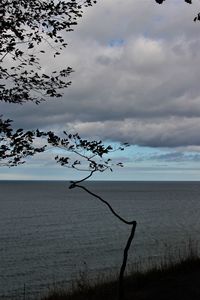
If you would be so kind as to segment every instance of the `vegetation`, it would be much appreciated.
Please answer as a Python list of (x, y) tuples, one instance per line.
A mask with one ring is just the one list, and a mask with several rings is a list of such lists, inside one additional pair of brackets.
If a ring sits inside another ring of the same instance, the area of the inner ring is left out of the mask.
[[(200, 271), (200, 258), (196, 253), (192, 252), (187, 256), (185, 257), (180, 256), (176, 261), (164, 259), (159, 265), (151, 267), (151, 268), (143, 272), (138, 270), (132, 272), (127, 276), (125, 277), (124, 284), (126, 297), (123, 299), (130, 300), (196, 300), (200, 300), (200, 287), (199, 283)], [(85, 277), (81, 277), (81, 280), (78, 279), (73, 289), (69, 290), (64, 290), (54, 289), (45, 297), (41, 300), (100, 300), (117, 300), (117, 280), (102, 280), (92, 283)]]

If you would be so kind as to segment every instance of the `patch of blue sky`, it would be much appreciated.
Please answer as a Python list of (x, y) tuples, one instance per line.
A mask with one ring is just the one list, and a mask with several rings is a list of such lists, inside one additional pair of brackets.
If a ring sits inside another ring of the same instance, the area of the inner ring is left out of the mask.
[(124, 45), (125, 44), (125, 40), (121, 38), (114, 38), (116, 39), (111, 39), (108, 44), (110, 47), (120, 47)]
[(158, 148), (148, 147), (135, 145), (131, 145), (131, 146), (125, 149), (125, 154), (132, 158), (133, 161), (142, 160), (148, 160), (153, 156), (161, 155), (162, 154), (166, 154), (167, 152), (166, 150), (162, 149), (162, 150)]

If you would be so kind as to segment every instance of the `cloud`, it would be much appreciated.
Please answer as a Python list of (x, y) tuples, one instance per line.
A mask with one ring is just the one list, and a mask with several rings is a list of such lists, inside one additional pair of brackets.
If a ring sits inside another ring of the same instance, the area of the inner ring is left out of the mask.
[(134, 161), (140, 162), (145, 160), (145, 161), (149, 160), (150, 161), (165, 162), (170, 163), (193, 162), (200, 162), (200, 154), (198, 153), (193, 154), (189, 153), (185, 153), (176, 151), (172, 151), (172, 152), (159, 153), (151, 155), (147, 158), (147, 156), (138, 158)]
[(71, 65), (75, 71), (71, 76), (72, 86), (66, 90), (62, 99), (52, 99), (38, 106), (30, 103), (22, 106), (0, 103), (0, 109), (4, 116), (14, 119), (17, 127), (61, 130), (65, 128), (80, 132), (83, 136), (133, 143), (141, 146), (162, 147), (192, 147), (200, 145), (200, 87), (199, 83), (200, 73), (199, 63), (200, 59), (199, 47), (200, 43), (198, 24), (193, 23), (193, 17), (198, 10), (196, 4), (189, 6), (187, 4), (168, 1), (161, 6), (152, 1), (127, 0), (125, 4), (124, 0), (105, 0), (86, 10), (82, 19), (74, 32), (66, 35), (69, 45), (66, 51), (55, 61), (51, 55), (43, 56), (42, 61), (45, 70)]
[(200, 145), (200, 127), (199, 118), (193, 118), (169, 117), (171, 118), (149, 119), (145, 118), (145, 120), (141, 119), (127, 119), (120, 121), (95, 122), (91, 122), (79, 123), (73, 124), (73, 131), (78, 132), (85, 136), (95, 136), (98, 138), (102, 138), (110, 140), (117, 141), (128, 142), (132, 144), (136, 144), (141, 146), (160, 147), (175, 147), (195, 145)]

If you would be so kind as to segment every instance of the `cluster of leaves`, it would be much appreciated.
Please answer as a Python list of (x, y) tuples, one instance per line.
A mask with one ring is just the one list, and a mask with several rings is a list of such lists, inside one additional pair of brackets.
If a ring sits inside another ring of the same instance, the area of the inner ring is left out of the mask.
[(19, 129), (15, 131), (12, 129), (11, 124), (12, 121), (8, 119), (4, 120), (0, 119), (0, 164), (4, 166), (5, 165), (10, 167), (13, 166), (24, 163), (24, 158), (28, 156), (32, 156), (36, 153), (39, 153), (44, 151), (45, 150), (45, 146), (41, 147), (35, 147), (33, 146), (33, 142), (37, 135), (38, 137), (39, 135), (39, 131), (38, 133), (33, 131), (24, 131), (23, 129)]
[[(14, 69), (12, 74), (8, 73), (7, 69), (0, 67), (0, 79), (4, 78), (8, 83), (10, 78), (12, 78), (14, 85), (8, 88), (5, 88), (5, 84), (1, 85), (2, 90), (0, 94), (0, 101), (10, 102), (15, 103), (19, 103), (21, 104), (28, 101), (33, 101), (37, 104), (45, 100), (45, 96), (54, 97), (61, 97), (62, 93), (57, 90), (60, 90), (66, 88), (72, 83), (70, 81), (66, 82), (60, 77), (66, 77), (73, 71), (69, 66), (67, 69), (59, 71), (60, 72), (54, 71), (51, 76), (44, 74), (39, 75), (39, 74), (33, 70), (28, 71), (24, 70), (20, 73), (16, 73), (16, 68), (12, 67), (11, 69)], [(39, 97), (34, 92), (38, 93), (42, 96), (38, 98)], [(41, 91), (45, 91), (45, 94), (41, 94)]]
[[(59, 55), (61, 50), (67, 45), (61, 33), (63, 30), (68, 31), (73, 31), (73, 26), (77, 24), (77, 18), (82, 17), (82, 6), (90, 6), (96, 1), (87, 0), (80, 4), (76, 0), (64, 1), (58, 1), (50, 0), (46, 1), (32, 0), (2, 0), (0, 6), (0, 59), (1, 63), (0, 72), (0, 78), (2, 82), (0, 86), (0, 100), (3, 101), (17, 103), (22, 103), (26, 101), (33, 101), (38, 103), (43, 100), (45, 96), (59, 97), (63, 94), (59, 91), (69, 86), (70, 82), (66, 82), (66, 78), (72, 72), (72, 68), (67, 68), (58, 72), (54, 71), (49, 75), (41, 72), (41, 66), (39, 62), (39, 53), (35, 52), (36, 47), (44, 42), (48, 43), (53, 50), (54, 56)], [(8, 55), (11, 60), (10, 67), (8, 67)], [(41, 54), (46, 52), (43, 50), (39, 50)], [(37, 91), (37, 97), (33, 94)], [(5, 62), (6, 67), (2, 64)]]
[[(106, 146), (100, 141), (90, 141), (83, 139), (77, 134), (69, 134), (63, 131), (64, 137), (60, 137), (51, 131), (47, 133), (48, 139), (48, 143), (54, 147), (63, 150), (68, 153), (75, 154), (71, 156), (56, 156), (56, 161), (62, 166), (75, 169), (79, 171), (85, 171), (89, 172), (90, 176), (95, 172), (100, 171), (98, 172), (103, 172), (107, 170), (112, 170), (113, 163), (110, 158), (105, 157), (112, 152), (119, 150), (123, 151), (126, 146), (128, 146), (127, 142), (115, 149), (111, 145)], [(121, 167), (124, 165), (121, 163), (114, 164)]]

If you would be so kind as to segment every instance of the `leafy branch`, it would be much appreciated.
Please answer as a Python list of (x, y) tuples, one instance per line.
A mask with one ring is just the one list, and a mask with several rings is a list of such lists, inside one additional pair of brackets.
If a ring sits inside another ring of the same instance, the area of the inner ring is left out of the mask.
[(25, 162), (24, 159), (28, 156), (32, 156), (37, 153), (41, 153), (41, 152), (45, 151), (46, 146), (36, 147), (32, 144), (39, 134), (38, 130), (38, 134), (34, 131), (24, 131), (23, 129), (19, 129), (15, 131), (11, 126), (12, 121), (8, 119), (4, 120), (0, 118), (0, 166), (6, 166), (10, 167), (15, 166), (19, 164), (23, 164)]

